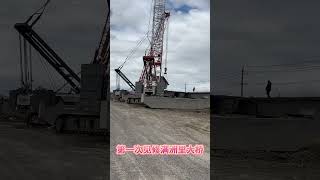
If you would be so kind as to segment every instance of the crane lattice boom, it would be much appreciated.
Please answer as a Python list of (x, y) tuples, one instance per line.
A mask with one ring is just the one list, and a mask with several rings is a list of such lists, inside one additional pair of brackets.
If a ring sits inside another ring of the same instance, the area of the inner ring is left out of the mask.
[(161, 79), (162, 72), (163, 48), (163, 44), (164, 34), (166, 27), (167, 21), (170, 15), (170, 13), (165, 11), (165, 7), (166, 1), (164, 0), (154, 0), (153, 11), (153, 18), (152, 29), (150, 49), (148, 50), (146, 55), (143, 58), (144, 67), (140, 77), (139, 81), (144, 83), (145, 87), (148, 87), (157, 82)]
[(110, 42), (110, 1), (108, 0), (107, 3), (107, 15), (106, 19), (102, 33), (98, 48), (96, 50), (94, 58), (92, 63), (95, 64), (100, 64), (104, 65), (105, 71), (104, 70), (103, 85), (103, 99), (107, 98), (108, 94), (110, 90), (109, 88), (110, 80), (109, 74), (110, 70)]

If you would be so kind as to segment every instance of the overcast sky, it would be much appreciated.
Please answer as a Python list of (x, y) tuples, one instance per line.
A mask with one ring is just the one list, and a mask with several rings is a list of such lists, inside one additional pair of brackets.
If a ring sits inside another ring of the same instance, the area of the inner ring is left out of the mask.
[[(241, 67), (245, 66), (245, 80), (244, 95), (249, 96), (264, 96), (266, 80), (270, 79), (273, 83), (272, 96), (320, 96), (320, 81), (318, 73), (320, 64), (320, 41), (319, 37), (320, 23), (318, 19), (320, 14), (318, 1), (276, 0), (265, 1), (261, 0), (215, 0), (214, 11), (215, 16), (211, 43), (212, 49), (212, 86), (217, 94), (240, 95)], [(171, 11), (169, 39), (168, 73), (169, 89), (184, 90), (184, 83), (193, 84), (187, 86), (189, 91), (195, 85), (197, 90), (209, 89), (209, 71), (210, 17), (209, 0), (171, 0), (167, 8)], [(75, 71), (79, 71), (80, 63), (89, 63), (92, 59), (99, 40), (105, 16), (106, 1), (98, 1), (72, 0), (74, 1), (52, 0), (44, 16), (34, 28), (48, 43)], [(9, 89), (17, 88), (19, 84), (18, 47), (18, 34), (13, 27), (16, 22), (23, 22), (36, 9), (42, 4), (45, 0), (31, 0), (27, 1), (11, 0), (2, 0), (0, 8), (0, 93), (7, 93)], [(143, 0), (132, 1), (126, 0), (111, 0), (112, 13), (111, 46), (111, 67), (115, 68), (122, 63), (129, 52), (147, 31), (151, 1)], [(145, 43), (123, 69), (124, 73), (134, 82), (138, 79), (142, 68), (142, 57), (146, 47)], [(35, 67), (35, 85), (39, 85), (51, 87), (48, 74), (41, 65), (37, 55), (33, 52)], [(111, 86), (115, 88), (115, 73), (111, 70)], [(60, 79), (51, 68), (53, 79)], [(280, 64), (294, 64), (289, 66), (284, 66)], [(129, 88), (123, 84), (122, 88)]]
[[(101, 33), (106, 17), (106, 1), (102, 0), (98, 1), (78, 0), (51, 0), (45, 13), (40, 21), (36, 24), (34, 28), (39, 34), (57, 53), (69, 65), (78, 73), (80, 69), (80, 64), (92, 62), (95, 50), (98, 45)], [(18, 22), (23, 22), (37, 9), (46, 1), (44, 0), (30, 0), (26, 1), (16, 0), (2, 0), (0, 7), (0, 94), (7, 94), (10, 89), (14, 89), (19, 87), (19, 48), (18, 34), (14, 28), (14, 24)], [(64, 82), (61, 81), (61, 77), (47, 64), (47, 68), (50, 73), (47, 72), (41, 62), (46, 62), (43, 58), (40, 62), (38, 54), (33, 52), (34, 70), (34, 86), (42, 86), (50, 88), (61, 86)], [(51, 83), (49, 74), (52, 74), (53, 83)]]
[[(209, 76), (210, 32), (209, 0), (171, 0), (168, 4), (168, 8), (171, 12), (169, 39), (168, 68), (168, 80), (170, 84), (169, 89), (178, 90), (184, 90), (184, 84), (186, 81), (188, 90), (195, 86), (198, 91), (205, 91), (209, 90)], [(40, 35), (58, 54), (61, 58), (77, 72), (80, 70), (80, 64), (91, 62), (101, 34), (106, 13), (106, 0), (97, 1), (77, 0), (68, 1), (60, 0), (52, 0), (41, 20), (36, 24), (34, 28)], [(0, 94), (7, 94), (10, 89), (15, 89), (19, 87), (19, 48), (18, 34), (13, 27), (16, 22), (24, 22), (31, 14), (43, 4), (46, 0), (30, 0), (26, 1), (14, 0), (2, 0), (0, 8), (0, 55), (1, 59), (0, 64)], [(113, 0), (111, 3), (112, 12), (111, 23), (112, 21), (111, 64), (113, 69), (122, 63), (132, 48), (136, 46), (137, 41), (145, 34), (148, 28), (148, 21), (150, 14), (151, 0), (138, 0), (133, 2), (128, 0)], [(55, 89), (64, 83), (51, 67), (35, 52), (33, 52), (34, 76), (34, 87), (41, 86)], [(131, 60), (127, 63), (123, 69), (124, 73), (134, 82), (137, 80), (142, 69), (142, 56), (147, 47), (145, 42)], [(111, 74), (111, 88), (115, 88), (115, 75), (112, 69)], [(122, 88), (129, 89), (123, 83)]]
[(244, 86), (244, 96), (265, 96), (265, 86), (268, 79), (273, 83), (272, 90), (272, 96), (320, 96), (320, 80), (319, 76), (320, 66), (320, 21), (318, 20), (320, 16), (320, 2), (312, 0), (307, 1), (289, 0), (221, 0), (215, 0), (214, 17), (213, 21), (212, 60), (212, 87), (214, 90), (214, 94), (240, 95), (240, 90), (241, 70), (243, 65), (245, 70), (244, 77), (244, 82), (248, 84)]
[[(168, 65), (168, 74), (167, 78), (169, 82), (168, 90), (184, 91), (185, 83), (187, 84), (187, 91), (192, 91), (193, 86), (198, 91), (210, 91), (210, 0), (169, 0), (167, 4), (167, 9), (171, 11), (171, 16), (169, 20)], [(111, 89), (115, 89), (116, 85), (116, 74), (113, 70), (123, 63), (129, 54), (131, 49), (135, 47), (140, 39), (144, 36), (148, 30), (149, 19), (151, 10), (152, 0), (138, 0), (134, 1), (128, 0), (111, 0), (111, 81)], [(148, 45), (148, 41), (145, 41), (136, 52), (132, 58), (126, 63), (122, 70), (133, 83), (138, 80), (143, 67), (143, 63), (142, 58)], [(126, 89), (130, 89), (122, 80), (121, 88)]]

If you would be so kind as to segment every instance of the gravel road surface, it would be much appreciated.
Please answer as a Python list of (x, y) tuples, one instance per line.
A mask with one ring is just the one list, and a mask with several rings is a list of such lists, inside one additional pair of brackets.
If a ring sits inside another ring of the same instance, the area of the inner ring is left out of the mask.
[[(125, 103), (115, 102), (111, 102), (111, 162), (111, 179), (121, 179), (140, 180), (163, 179), (167, 180), (172, 179), (182, 179), (180, 180), (195, 179), (204, 180), (210, 178), (210, 160), (209, 156), (210, 132), (210, 116), (209, 112), (196, 112), (159, 109), (151, 109), (136, 105), (130, 105)], [(152, 155), (135, 155), (130, 152), (123, 155), (116, 155), (115, 153), (117, 144), (122, 144), (131, 147), (136, 144), (167, 144), (171, 145), (176, 144), (203, 144), (205, 147), (205, 153), (201, 156), (188, 155), (184, 156)]]

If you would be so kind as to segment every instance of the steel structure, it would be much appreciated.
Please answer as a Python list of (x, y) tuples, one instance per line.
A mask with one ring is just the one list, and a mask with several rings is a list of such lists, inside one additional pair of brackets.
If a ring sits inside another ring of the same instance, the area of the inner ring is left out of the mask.
[[(151, 40), (150, 48), (147, 52), (145, 56), (143, 56), (143, 63), (144, 65), (139, 81), (144, 83), (145, 92), (150, 92), (153, 87), (157, 86), (158, 82), (161, 80), (163, 64), (163, 49), (164, 33), (166, 28), (168, 24), (168, 19), (171, 13), (166, 12), (165, 8), (166, 0), (154, 0), (153, 9), (153, 16)], [(165, 75), (166, 73), (166, 66), (165, 68)]]
[[(67, 131), (72, 131), (77, 132), (81, 131), (86, 132), (101, 132), (105, 133), (108, 126), (108, 120), (107, 116), (109, 108), (108, 104), (109, 100), (109, 64), (110, 52), (109, 48), (110, 32), (110, 1), (107, 0), (107, 15), (100, 41), (95, 53), (95, 56), (90, 64), (81, 64), (81, 79), (55, 52), (33, 29), (33, 27), (40, 18), (49, 2), (49, 0), (42, 7), (29, 17), (27, 21), (23, 23), (19, 23), (15, 24), (15, 28), (24, 39), (24, 41), (29, 43), (68, 83), (72, 88), (74, 92), (81, 95), (69, 95), (57, 94), (52, 91), (52, 99), (47, 90), (42, 94), (33, 93), (31, 97), (32, 99), (31, 107), (26, 114), (27, 124), (39, 124), (43, 123), (47, 125), (54, 126), (58, 132)], [(24, 54), (25, 58), (27, 55), (25, 52)]]
[(97, 49), (96, 50), (94, 58), (92, 62), (94, 64), (100, 64), (104, 65), (105, 69), (103, 80), (104, 80), (103, 87), (103, 95), (102, 99), (106, 99), (110, 91), (110, 86), (109, 88), (110, 80), (110, 76), (109, 78), (110, 72), (110, 46), (110, 1), (108, 0), (107, 3), (107, 15), (106, 19), (102, 33), (101, 37), (100, 42)]
[(72, 88), (72, 89), (75, 93), (79, 93), (80, 91), (80, 78), (56, 53), (34, 30), (32, 28), (37, 22), (41, 17), (46, 7), (50, 1), (48, 0), (43, 7), (42, 7), (29, 17), (26, 22), (22, 23), (18, 23), (14, 26), (15, 28), (19, 33), (33, 48), (37, 50), (48, 63), (65, 79)]
[(102, 64), (106, 65), (106, 68), (108, 68), (110, 56), (110, 42), (109, 44), (110, 38), (110, 13), (109, 9), (110, 7), (109, 2), (108, 0), (108, 5), (107, 10), (108, 8), (107, 16), (102, 33), (99, 45), (97, 49), (96, 50), (94, 58), (92, 63), (95, 64)]
[[(116, 73), (126, 82), (133, 91), (135, 91), (135, 85), (126, 77), (124, 73), (121, 72), (121, 69), (117, 68), (119, 69), (115, 69)], [(117, 87), (118, 91), (120, 88), (118, 83), (120, 82), (117, 82)]]

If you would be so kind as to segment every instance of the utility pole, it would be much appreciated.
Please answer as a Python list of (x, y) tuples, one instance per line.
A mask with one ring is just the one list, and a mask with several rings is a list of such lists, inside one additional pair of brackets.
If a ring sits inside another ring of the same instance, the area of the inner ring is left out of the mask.
[(185, 81), (185, 94), (187, 92), (186, 89), (187, 83)]
[(116, 90), (120, 90), (120, 77), (118, 73), (116, 75)]
[(243, 89), (244, 81), (243, 83), (244, 75), (244, 66), (242, 66), (241, 77), (241, 97), (243, 97)]
[(30, 68), (29, 66), (30, 70), (30, 73), (29, 71), (30, 74), (29, 73), (30, 76), (30, 90), (32, 93), (33, 88), (32, 84), (33, 86), (33, 77), (32, 62), (32, 56), (31, 52), (32, 54), (31, 48), (31, 44), (29, 44), (29, 61), (30, 65), (29, 63)]

